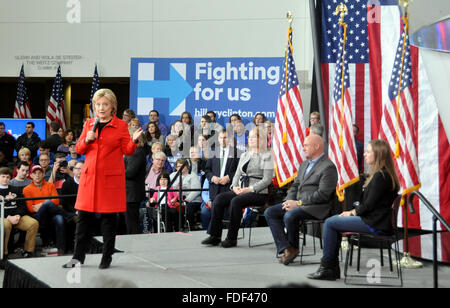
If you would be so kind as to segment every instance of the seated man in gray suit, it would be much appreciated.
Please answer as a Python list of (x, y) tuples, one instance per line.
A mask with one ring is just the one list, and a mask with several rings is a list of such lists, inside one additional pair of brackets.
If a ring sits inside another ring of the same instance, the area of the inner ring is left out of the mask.
[[(307, 159), (301, 164), (296, 178), (289, 191), (285, 202), (269, 207), (265, 212), (265, 216), (275, 241), (278, 254), (285, 254), (278, 260), (283, 264), (287, 265), (291, 263), (299, 253), (299, 231), (300, 225), (304, 220), (313, 219), (323, 219), (329, 216), (335, 196), (335, 191), (338, 178), (337, 170), (335, 166), (327, 157), (324, 152), (324, 142), (321, 136), (310, 134), (304, 141), (303, 149)], [(285, 226), (288, 234), (283, 230)]]

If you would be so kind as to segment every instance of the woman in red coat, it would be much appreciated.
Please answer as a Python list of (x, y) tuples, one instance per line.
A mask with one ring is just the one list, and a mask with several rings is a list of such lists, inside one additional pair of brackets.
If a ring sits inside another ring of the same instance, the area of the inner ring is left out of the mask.
[(103, 269), (109, 267), (112, 260), (112, 256), (114, 252), (116, 224), (116, 213), (126, 211), (125, 169), (123, 157), (132, 155), (136, 149), (138, 140), (143, 131), (139, 128), (130, 139), (127, 123), (116, 117), (117, 107), (117, 98), (110, 89), (100, 89), (93, 95), (93, 105), (97, 118), (88, 120), (85, 124), (81, 135), (76, 145), (77, 153), (86, 155), (85, 163), (81, 172), (78, 193), (75, 208), (78, 212), (78, 219), (76, 231), (75, 250), (73, 259), (62, 266), (66, 268), (75, 266), (79, 263), (83, 264), (86, 251), (89, 247), (91, 236), (90, 230), (96, 219), (96, 213), (101, 213), (101, 227), (103, 239), (103, 255), (99, 268)]

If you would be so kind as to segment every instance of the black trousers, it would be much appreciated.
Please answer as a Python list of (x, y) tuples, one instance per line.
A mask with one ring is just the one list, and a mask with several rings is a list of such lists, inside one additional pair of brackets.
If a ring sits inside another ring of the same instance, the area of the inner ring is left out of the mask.
[(230, 220), (228, 230), (227, 239), (236, 241), (243, 214), (243, 209), (250, 206), (262, 206), (267, 202), (268, 194), (249, 193), (237, 195), (232, 191), (227, 191), (216, 196), (212, 204), (212, 214), (209, 229), (209, 234), (220, 239), (222, 235), (224, 213), (229, 206), (230, 210)]
[[(96, 216), (98, 213), (87, 212), (83, 211), (78, 211), (78, 220), (75, 235), (76, 235), (75, 242), (74, 254), (73, 258), (78, 260), (84, 262), (86, 253), (91, 242), (92, 236), (97, 220)], [(111, 257), (115, 250), (116, 225), (117, 219), (117, 213), (101, 213), (101, 231), (103, 238), (103, 257)]]

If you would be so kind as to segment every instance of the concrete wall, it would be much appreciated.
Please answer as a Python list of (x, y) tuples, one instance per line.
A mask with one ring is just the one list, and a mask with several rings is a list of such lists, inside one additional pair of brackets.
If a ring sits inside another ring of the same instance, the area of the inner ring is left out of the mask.
[(0, 19), (0, 40), (3, 46), (0, 51), (0, 77), (18, 77), (21, 63), (25, 63), (25, 73), (27, 77), (55, 77), (57, 64), (61, 62), (63, 77), (92, 77), (94, 66), (97, 62), (100, 77), (128, 77), (130, 70), (130, 57), (263, 57), (282, 56), (284, 52), (288, 25), (284, 16), (289, 9), (294, 14), (294, 52), (297, 69), (304, 72), (305, 79), (311, 80), (313, 57), (308, 0), (92, 0), (1, 0)]

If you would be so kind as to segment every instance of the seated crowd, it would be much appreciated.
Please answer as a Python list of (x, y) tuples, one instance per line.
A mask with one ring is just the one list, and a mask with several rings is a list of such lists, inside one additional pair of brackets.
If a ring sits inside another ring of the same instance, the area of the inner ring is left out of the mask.
[[(372, 141), (364, 155), (370, 171), (359, 209), (334, 216), (335, 192), (338, 176), (336, 168), (326, 155), (326, 141), (321, 137), (323, 130), (318, 113), (313, 113), (303, 146), (306, 158), (299, 168), (298, 175), (291, 184), (284, 201), (269, 205), (269, 194), (275, 185), (272, 151), (273, 124), (260, 112), (245, 126), (239, 114), (231, 115), (225, 128), (216, 122), (216, 114), (211, 110), (201, 117), (199, 127), (195, 127), (190, 112), (185, 112), (169, 127), (160, 121), (156, 109), (149, 112), (149, 123), (140, 123), (132, 109), (123, 111), (122, 119), (129, 124), (130, 136), (140, 127), (146, 128), (133, 155), (124, 157), (126, 175), (127, 213), (118, 214), (118, 234), (132, 234), (156, 232), (160, 230), (167, 232), (185, 230), (206, 230), (210, 236), (201, 242), (205, 245), (220, 245), (225, 248), (237, 246), (237, 236), (245, 208), (251, 206), (267, 207), (264, 214), (275, 242), (280, 263), (288, 265), (299, 255), (299, 233), (303, 221), (311, 219), (328, 219), (325, 225), (325, 254), (320, 269), (309, 278), (333, 280), (339, 278), (336, 250), (340, 239), (340, 232), (355, 229), (370, 232), (391, 232), (385, 222), (390, 220), (388, 208), (397, 195), (398, 183), (386, 143), (382, 141)], [(26, 132), (16, 140), (5, 132), (5, 124), (0, 122), (0, 194), (7, 199), (56, 196), (61, 195), (70, 197), (9, 202), (5, 209), (5, 257), (13, 246), (15, 229), (22, 232), (18, 244), (24, 257), (35, 256), (36, 235), (39, 231), (44, 247), (62, 255), (73, 249), (75, 226), (78, 217), (74, 206), (85, 157), (76, 153), (76, 136), (73, 130), (62, 131), (56, 122), (50, 123), (50, 137), (42, 141), (34, 131), (33, 121), (26, 124)], [(228, 221), (227, 237), (222, 240), (224, 220)], [(18, 157), (12, 157), (15, 149)]]

